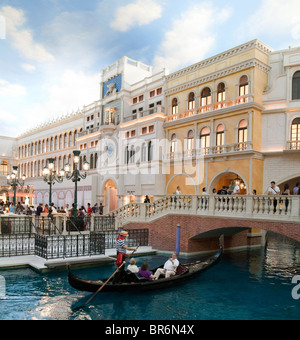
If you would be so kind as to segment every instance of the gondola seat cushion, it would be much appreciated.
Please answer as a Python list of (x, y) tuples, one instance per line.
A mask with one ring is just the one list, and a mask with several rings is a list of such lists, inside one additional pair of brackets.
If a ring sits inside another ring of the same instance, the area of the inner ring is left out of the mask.
[(188, 268), (187, 268), (180, 264), (177, 268), (176, 273), (176, 275), (180, 275), (184, 274), (188, 272)]

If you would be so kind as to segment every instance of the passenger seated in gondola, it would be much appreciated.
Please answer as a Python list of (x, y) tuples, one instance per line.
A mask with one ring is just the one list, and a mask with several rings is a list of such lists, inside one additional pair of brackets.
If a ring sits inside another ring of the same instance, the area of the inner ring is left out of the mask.
[(155, 279), (155, 277), (152, 272), (148, 270), (148, 263), (144, 262), (139, 270), (138, 274), (142, 276), (148, 280), (150, 280), (150, 281)]
[(139, 268), (137, 267), (136, 262), (134, 258), (133, 257), (130, 261), (130, 265), (128, 265), (127, 270), (128, 272), (133, 273), (137, 273), (139, 272)]
[(175, 276), (176, 274), (177, 267), (179, 266), (179, 262), (177, 259), (177, 253), (173, 253), (172, 256), (172, 258), (168, 259), (164, 265), (164, 268), (158, 268), (155, 273), (154, 275), (156, 281), (162, 274), (165, 275), (165, 278), (169, 278), (171, 276)]

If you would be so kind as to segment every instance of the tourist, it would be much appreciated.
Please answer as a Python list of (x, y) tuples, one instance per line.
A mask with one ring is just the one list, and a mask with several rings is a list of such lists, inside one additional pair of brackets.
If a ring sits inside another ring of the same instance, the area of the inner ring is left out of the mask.
[(130, 261), (130, 263), (127, 268), (127, 272), (128, 271), (132, 273), (137, 273), (139, 272), (139, 268), (137, 267), (136, 262), (134, 258), (133, 257)]
[(226, 186), (223, 186), (222, 189), (221, 189), (216, 193), (219, 195), (227, 195), (227, 191)]
[(24, 211), (24, 207), (23, 206), (19, 201), (16, 207), (16, 213), (20, 214)]
[(202, 195), (209, 195), (206, 190), (206, 188), (205, 186), (202, 190)]
[(217, 190), (214, 188), (213, 187), (212, 194), (213, 195), (217, 195)]
[(45, 204), (44, 211), (44, 213), (49, 213), (49, 208), (48, 204)]
[[(282, 194), (283, 195), (288, 196), (286, 195), (290, 195), (290, 193), (289, 185), (287, 182), (284, 186), (284, 188)], [(288, 198), (286, 198), (285, 203), (285, 213), (289, 212), (288, 211), (289, 202)], [(281, 202), (282, 203), (283, 203), (282, 199)]]
[(54, 203), (51, 203), (51, 206), (52, 214), (57, 214), (57, 210), (54, 205)]
[(165, 275), (165, 278), (170, 278), (168, 277), (176, 275), (176, 271), (178, 266), (179, 266), (179, 262), (177, 258), (177, 253), (173, 253), (172, 256), (172, 258), (168, 259), (164, 265), (164, 268), (158, 268), (155, 273), (154, 275), (156, 280), (163, 274)]
[(138, 274), (142, 276), (148, 280), (150, 280), (150, 281), (155, 279), (155, 277), (152, 272), (148, 270), (148, 263), (146, 262), (144, 262), (139, 270)]
[(255, 197), (257, 194), (257, 190), (255, 189), (253, 189), (252, 193)]
[(93, 209), (91, 207), (90, 203), (88, 203), (87, 216), (91, 216), (92, 212), (93, 214)]
[(293, 195), (298, 195), (299, 193), (300, 184), (298, 181), (293, 189)]
[(104, 207), (100, 201), (99, 212), (100, 213), (98, 214), (103, 215), (103, 209)]
[(146, 195), (144, 201), (144, 203), (150, 203), (150, 199), (149, 199), (148, 195)]
[(9, 212), (15, 214), (15, 207), (13, 203), (11, 203), (9, 207)]
[[(280, 190), (278, 186), (277, 187), (275, 181), (272, 181), (270, 187), (268, 189), (268, 195), (271, 195), (276, 196), (280, 194)], [(275, 214), (276, 211), (277, 203), (277, 199), (274, 199), (273, 204), (274, 209), (273, 210)]]
[(177, 188), (175, 192), (176, 195), (181, 195), (181, 191), (179, 186), (177, 186)]
[(268, 189), (268, 195), (278, 195), (280, 194), (280, 190), (278, 186), (277, 187), (275, 181), (272, 181), (270, 187)]
[(237, 183), (234, 187), (233, 194), (235, 195), (240, 194), (240, 187)]
[(97, 202), (92, 208), (94, 214), (98, 213), (98, 208), (99, 210)]
[(116, 263), (117, 267), (120, 267), (123, 262), (125, 261), (126, 253), (127, 250), (134, 251), (135, 249), (136, 248), (131, 248), (126, 245), (125, 240), (128, 235), (128, 232), (123, 230), (119, 234), (119, 236), (116, 242), (117, 259)]

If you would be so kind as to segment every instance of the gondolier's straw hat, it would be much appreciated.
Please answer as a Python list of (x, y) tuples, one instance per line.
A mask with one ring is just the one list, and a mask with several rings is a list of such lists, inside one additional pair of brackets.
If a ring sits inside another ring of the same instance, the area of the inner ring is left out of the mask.
[(128, 232), (127, 231), (123, 231), (119, 234), (122, 236), (128, 236)]

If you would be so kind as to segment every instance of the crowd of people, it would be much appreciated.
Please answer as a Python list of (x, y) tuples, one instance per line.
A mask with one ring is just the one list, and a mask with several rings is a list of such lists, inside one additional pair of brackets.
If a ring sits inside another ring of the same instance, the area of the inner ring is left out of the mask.
[[(0, 214), (8, 213), (11, 214), (20, 214), (41, 216), (41, 214), (47, 214), (48, 217), (52, 217), (53, 215), (61, 213), (66, 214), (69, 216), (74, 216), (74, 203), (71, 208), (67, 203), (66, 208), (62, 207), (56, 207), (53, 202), (51, 205), (45, 204), (40, 203), (37, 207), (32, 206), (23, 204), (19, 202), (15, 205), (14, 203), (1, 201), (0, 204)], [(97, 202), (93, 207), (89, 202), (86, 209), (83, 205), (77, 209), (77, 215), (80, 217), (89, 216), (93, 214), (98, 214), (103, 215), (103, 209), (104, 207), (101, 202), (99, 206)]]

